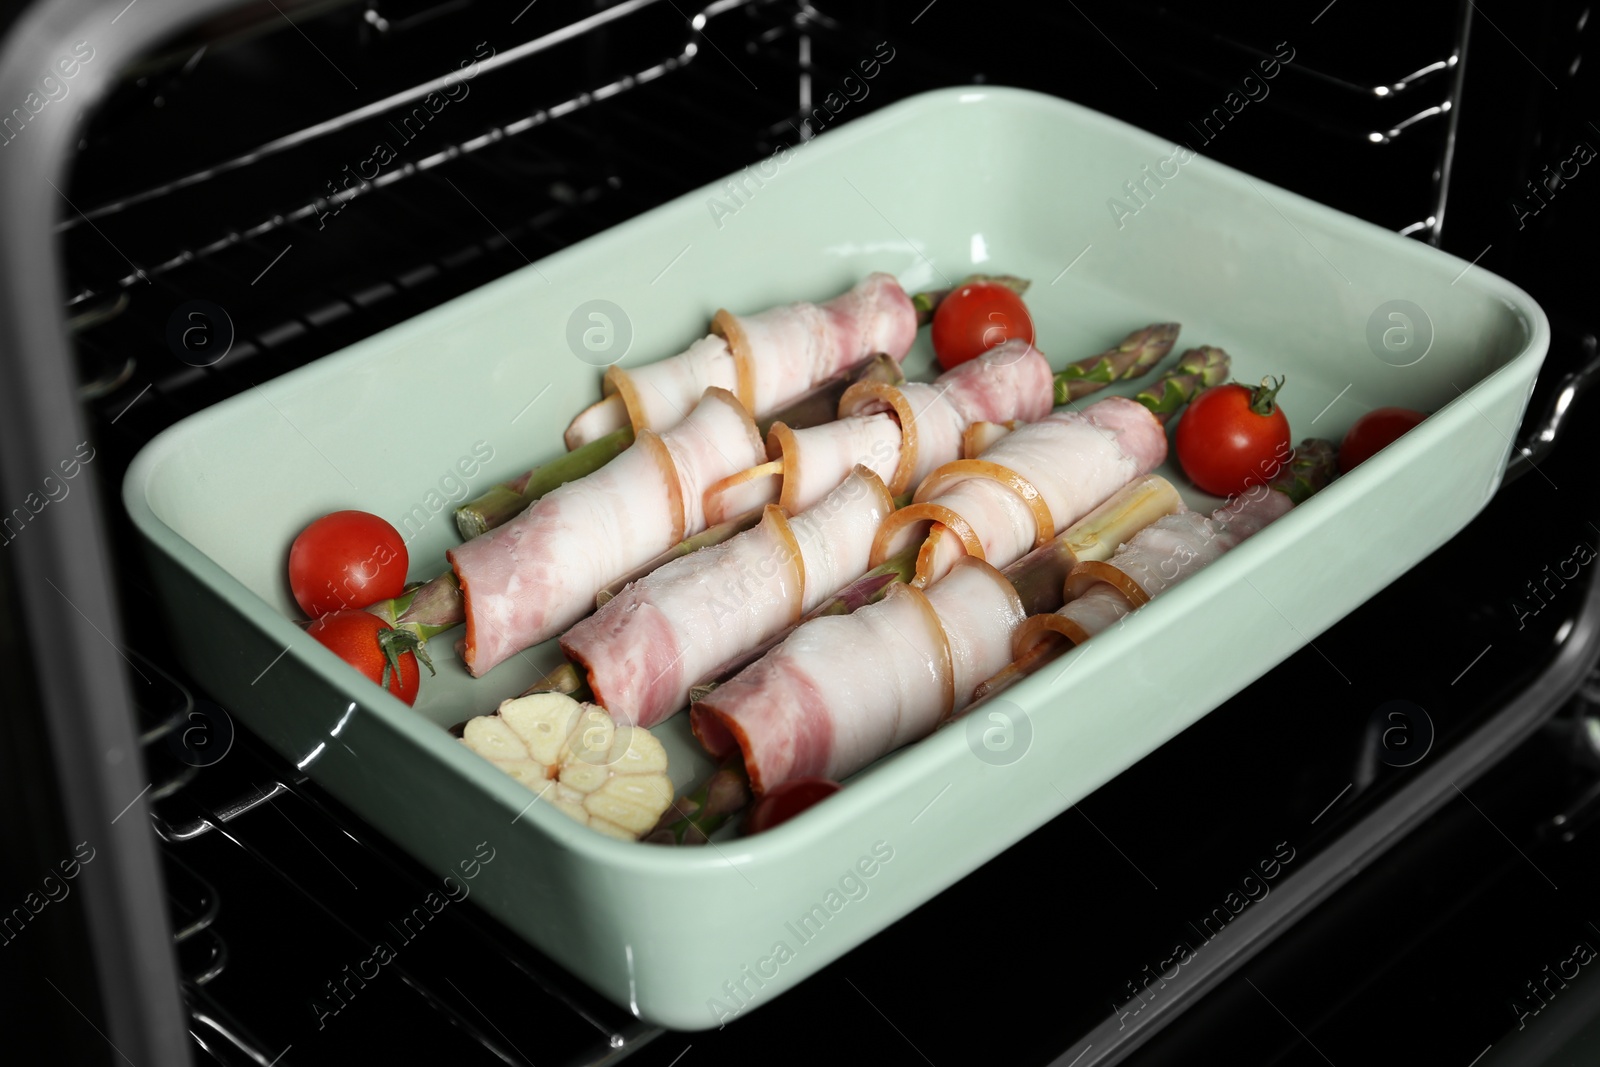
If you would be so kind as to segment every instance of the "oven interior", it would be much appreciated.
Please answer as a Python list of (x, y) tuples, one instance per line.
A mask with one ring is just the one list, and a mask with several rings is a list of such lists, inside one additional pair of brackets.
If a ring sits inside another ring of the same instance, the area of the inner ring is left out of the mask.
[[(1588, 572), (1529, 613), (1528, 585), (1600, 535), (1586, 459), (1600, 443), (1586, 386), (1597, 365), (1591, 271), (1577, 269), (1595, 232), (1595, 196), (1561, 167), (1600, 134), (1587, 120), (1589, 9), (1581, 3), (1108, 4), (1055, 5), (724, 0), (699, 10), (660, 0), (345, 0), (269, 3), (182, 28), (122, 76), (80, 131), (59, 213), (65, 309), (114, 557), (125, 648), (157, 683), (134, 690), (195, 1059), (225, 1064), (313, 1062), (426, 1048), (459, 1063), (672, 1063), (678, 1055), (815, 1059), (846, 1029), (860, 1054), (897, 1062), (967, 1053), (1013, 1063), (1190, 1062), (1198, 1048), (1265, 1063), (1361, 1062), (1387, 1004), (1428, 988), (1403, 1037), (1383, 1037), (1397, 1062), (1457, 1062), (1525, 1030), (1504, 1006), (1557, 946), (1585, 934), (1600, 786), (1595, 682), (1573, 697), (1593, 654), (1599, 600)], [(959, 84), (1010, 84), (1066, 97), (1495, 271), (1529, 290), (1550, 314), (1555, 339), (1505, 486), (1471, 527), (1345, 620), (1123, 776), (771, 1006), (719, 1032), (666, 1035), (594, 995), (473, 907), (451, 908), (382, 980), (350, 983), (348, 968), (427, 887), (428, 874), (232, 722), (176, 665), (117, 489), (131, 456), (172, 423), (836, 125), (923, 90)], [(1190, 927), (1281, 843), (1291, 854), (1277, 895), (1305, 897), (1229, 941), (1202, 981), (1171, 990), (1146, 978)], [(1396, 756), (1373, 718), (1397, 700), (1424, 711), (1429, 747), (1415, 763)], [(197, 757), (178, 740), (196, 713), (230, 743), (224, 758)], [(420, 112), (430, 84), (469, 69), (467, 91)], [(82, 1029), (47, 993), (29, 1004)], [(1281, 61), (1273, 79), (1244, 82), (1270, 56)], [(1447, 784), (1425, 779), (1435, 764), (1456, 768)], [(399, 149), (392, 163), (373, 163), (376, 143)], [(867, 79), (862, 60), (893, 54)]]

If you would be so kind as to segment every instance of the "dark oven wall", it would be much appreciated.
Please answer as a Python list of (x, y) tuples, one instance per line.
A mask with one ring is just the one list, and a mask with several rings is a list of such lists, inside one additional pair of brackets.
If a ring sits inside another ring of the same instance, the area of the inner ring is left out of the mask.
[[(1557, 339), (1531, 411), (1544, 412), (1562, 375), (1593, 356), (1592, 271), (1582, 272), (1596, 204), (1572, 162), (1579, 143), (1600, 144), (1582, 103), (1593, 80), (1579, 59), (1593, 30), (1579, 2), (1100, 3), (1043, 4), (722, 2), (700, 10), (678, 2), (276, 2), (187, 28), (130, 71), (83, 129), (60, 214), (72, 335), (83, 395), (103, 457), (92, 468), (110, 502), (136, 449), (179, 418), (340, 348), (805, 139), (923, 90), (962, 84), (1012, 85), (1062, 95), (1270, 181), (1476, 261), (1529, 289), (1551, 314)], [(189, 997), (273, 1054), (311, 1028), (307, 991), (283, 976), (336, 974), (361, 926), (316, 852), (366, 885), (417, 878), (417, 870), (243, 736), (237, 757), (213, 767), (173, 768), (183, 788), (160, 808), (179, 926), (208, 929), (221, 896), (227, 940), (190, 936), (183, 950)], [(1231, 750), (1230, 766), (1263, 767), (1271, 753), (1240, 750), (1229, 738), (1273, 720), (1268, 687), (1316, 666), (1294, 659), (1087, 804), (1094, 811), (1133, 806), (1156, 784), (1186, 783), (1197, 810), (1158, 829), (1136, 822), (1106, 829), (1189, 859), (1169, 919), (1202, 902), (1280, 826), (1274, 813), (1232, 814), (1263, 789), (1287, 812), (1316, 815), (1346, 736), (1297, 731), (1277, 743), (1318, 753), (1304, 769), (1281, 768), (1221, 790), (1185, 768)], [(437, 980), (465, 965), (482, 976), (469, 998), (498, 1017), (524, 995), (550, 1017), (557, 1058), (593, 1059), (619, 1040), (627, 1050), (653, 1036), (476, 917), (459, 920), (460, 953), (417, 961), (411, 990), (373, 991), (339, 1026), (317, 1027), (317, 1050), (359, 1052), (380, 1028), (419, 1043), (434, 1039), (421, 1003), (484, 1049), (508, 1044)], [(1100, 855), (1104, 842), (1067, 815), (861, 950), (875, 967), (934, 967), (928, 929), (957, 921), (1060, 852)], [(1058, 991), (1069, 1003), (1060, 1020), (999, 1042), (1006, 1061), (1045, 1062), (1090, 1025), (1121, 979), (1138, 973), (1144, 943), (1108, 931), (1083, 952), (1097, 964)], [(1440, 745), (1465, 737), (1555, 658), (1572, 625), (1551, 612), (1520, 642), (1518, 661), (1464, 697), (1440, 683), (1434, 707), (1455, 699)], [(123, 621), (142, 663), (175, 672), (128, 521), (111, 506)], [(827, 1008), (814, 989), (828, 972), (709, 1049), (754, 1054), (751, 1035)], [(1422, 640), (1422, 658), (1507, 622), (1464, 590), (1449, 605), (1453, 624)], [(1332, 638), (1345, 655), (1370, 658), (1370, 633), (1408, 640), (1392, 611), (1376, 603)], [(1073, 898), (1079, 908), (1136, 924), (1134, 890), (1109, 884)], [(1466, 541), (1395, 595), (1425, 599), (1481, 549)], [(961, 1043), (978, 1035), (900, 1002), (888, 1014)], [(316, 931), (326, 940), (291, 966), (272, 953), (284, 930)], [(176, 840), (218, 810), (239, 818), (233, 832)], [(145, 710), (167, 719), (187, 700), (180, 677)], [(1375, 668), (1369, 703), (1406, 684), (1403, 668)], [(1535, 478), (1518, 484), (1508, 510), (1546, 508)], [(1565, 513), (1540, 534), (1554, 545), (1582, 516)], [(1043, 993), (1022, 998), (1033, 1018), (1053, 1013)], [(229, 982), (217, 976), (219, 944), (233, 946)], [(682, 1043), (654, 1042), (643, 1059), (674, 1057)], [(887, 1029), (880, 1055), (893, 1060), (907, 1051)], [(1340, 834), (1337, 813), (1318, 825), (1322, 845)], [(228, 925), (227, 915), (275, 915), (273, 922)], [(1005, 157), (1000, 141), (972, 149)], [(908, 978), (909, 999), (932, 995)]]
[[(1085, 3), (1080, 5), (846, 4), (715, 4), (696, 33), (680, 5), (541, 2), (512, 13), (452, 0), (440, 3), (257, 6), (190, 31), (129, 75), (84, 131), (61, 221), (81, 378), (122, 455), (183, 414), (340, 347), (809, 136), (922, 90), (967, 82), (1024, 86), (1079, 101), (1327, 203), (1515, 274), (1530, 243), (1511, 207), (1551, 153), (1554, 164), (1588, 129), (1544, 77), (1572, 80), (1560, 25), (1576, 26), (1581, 4), (1484, 5), (1476, 19), (1452, 1), (1399, 5), (1343, 0), (1330, 5)], [(1478, 66), (1497, 68), (1463, 108), (1464, 47)]]
[[(1075, 99), (1311, 197), (1423, 239), (1437, 235), (1468, 260), (1503, 236), (1481, 262), (1498, 269), (1516, 255), (1508, 206), (1540, 161), (1535, 150), (1582, 133), (1519, 122), (1555, 96), (1530, 62), (1475, 100), (1494, 136), (1457, 141), (1467, 6), (1450, 2), (1392, 5), (1346, 0), (1331, 4), (1081, 5), (845, 4), (719, 3), (695, 33), (679, 4), (538, 3), (513, 13), (456, 0), (434, 4), (322, 4), (249, 11), (190, 31), (129, 76), (83, 133), (62, 226), (81, 374), (125, 452), (176, 417), (346, 344), (820, 131), (922, 90), (966, 82), (1023, 86)], [(1577, 4), (1497, 10), (1496, 25), (1526, 41), (1553, 39), (1549, 23), (1577, 16)], [(1510, 51), (1479, 15), (1473, 52)], [(1448, 210), (1476, 198), (1458, 245)], [(1461, 157), (1473, 154), (1470, 181), (1447, 185)], [(173, 315), (194, 299), (210, 305), (203, 320)], [(1541, 67), (1560, 77), (1570, 59), (1540, 55)], [(1006, 144), (973, 146), (1003, 156)], [(562, 33), (587, 17), (586, 32)]]

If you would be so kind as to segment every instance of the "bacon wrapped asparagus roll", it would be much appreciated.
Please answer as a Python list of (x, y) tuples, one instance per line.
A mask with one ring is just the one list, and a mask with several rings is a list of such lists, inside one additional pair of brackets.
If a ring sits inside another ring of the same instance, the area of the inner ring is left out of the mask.
[[(598, 470), (633, 443), (635, 434), (629, 425), (563, 454), (553, 460), (493, 486), (475, 498), (460, 505), (455, 512), (456, 525), (463, 540), (469, 540), (518, 516), (527, 506), (556, 487)], [(800, 428), (834, 421), (839, 400), (849, 386), (859, 381), (877, 381), (898, 384), (906, 381), (899, 363), (882, 353), (878, 353), (757, 422), (758, 427), (768, 428), (779, 420)], [(759, 502), (763, 503), (777, 498), (775, 492)], [(707, 519), (714, 524), (722, 518), (711, 519)]]
[(609, 367), (604, 376), (605, 399), (585, 410), (569, 425), (565, 436), (568, 449), (574, 449), (631, 424), (635, 433), (647, 429), (660, 433), (677, 424), (710, 387), (733, 392), (757, 418), (769, 413), (879, 351), (901, 361), (915, 339), (919, 319), (911, 299), (892, 275), (876, 271), (847, 292), (823, 304), (792, 303), (746, 317), (719, 310), (712, 323), (712, 334), (695, 342), (682, 354), (635, 368)]
[(687, 705), (690, 687), (725, 660), (776, 635), (866, 569), (872, 539), (894, 504), (878, 475), (860, 465), (842, 483), (811, 508), (790, 518), (781, 507), (768, 506), (760, 524), (732, 539), (669, 563), (629, 586), (561, 638), (563, 653), (586, 670), (592, 695), (619, 723), (650, 727)]
[(1208, 516), (1184, 509), (1150, 524), (1122, 546), (1109, 560), (1078, 562), (1063, 585), (1064, 606), (1057, 612), (1029, 618), (1017, 632), (1013, 653), (1019, 665), (1050, 651), (1063, 651), (1105, 630), (1167, 588), (1186, 580), (1327, 484), (1334, 474), (1335, 450), (1331, 442), (1307, 438), (1268, 486), (1257, 485)]
[(850, 614), (817, 617), (801, 625), (772, 651), (693, 705), (693, 730), (707, 750), (719, 759), (741, 753), (752, 790), (759, 793), (792, 778), (819, 775), (840, 780), (894, 749), (925, 736), (969, 704), (978, 686), (1010, 661), (1012, 639), (1028, 612), (1050, 610), (1059, 600), (1059, 581), (1076, 560), (1105, 557), (1145, 524), (1179, 506), (1178, 494), (1164, 479), (1151, 477), (1129, 486), (1059, 538), (1002, 573), (976, 556), (960, 560), (945, 578), (926, 590), (895, 583), (882, 599)]
[(661, 435), (641, 430), (636, 444), (600, 470), (549, 492), (512, 521), (447, 552), (463, 596), (466, 626), (463, 657), (471, 674), (479, 677), (512, 655), (556, 635), (593, 609), (595, 594), (609, 582), (705, 528), (702, 500), (706, 486), (758, 461), (764, 450), (746, 407), (728, 391), (712, 387), (684, 421)]
[(1155, 469), (1166, 457), (1165, 419), (1197, 391), (1226, 379), (1229, 359), (1219, 348), (1190, 349), (1172, 372), (1132, 400), (1114, 396), (1078, 410), (1061, 410), (1001, 437), (979, 457), (946, 463), (920, 483), (912, 505), (893, 514), (880, 531), (872, 553), (874, 566), (920, 542), (914, 584), (925, 587), (946, 574), (964, 554), (1003, 566), (1045, 542), (1137, 476)]
[(768, 434), (768, 462), (722, 482), (708, 493), (707, 509), (712, 521), (719, 521), (775, 499), (792, 514), (809, 507), (838, 484), (858, 462), (873, 468), (897, 498), (911, 490), (939, 465), (962, 458), (975, 444), (975, 427), (1014, 427), (1044, 417), (1054, 404), (1083, 396), (1114, 381), (1144, 375), (1169, 353), (1180, 327), (1163, 322), (1138, 330), (1105, 352), (1053, 373), (1043, 355), (1026, 341), (1011, 340), (942, 374), (932, 383), (899, 383), (865, 380), (849, 386), (840, 401), (837, 421), (799, 430), (777, 421)]
[(839, 405), (839, 420), (798, 430), (778, 421), (767, 434), (768, 462), (725, 480), (708, 491), (707, 508), (713, 520), (730, 517), (774, 499), (792, 515), (810, 507), (841, 482), (856, 464), (866, 465), (885, 482), (892, 496), (904, 495), (918, 478), (945, 460), (959, 458), (962, 433), (972, 422), (990, 419), (1035, 419), (1049, 411), (1052, 373), (1044, 355), (1026, 341), (1009, 341), (978, 358), (951, 369), (931, 383), (858, 382), (845, 391)]
[(1053, 405), (1053, 376), (1046, 358), (1029, 342), (1012, 339), (942, 374), (932, 383), (909, 383), (896, 387), (866, 381), (852, 386), (840, 400), (840, 418), (892, 412), (900, 426), (902, 439), (897, 465), (889, 484), (895, 494), (909, 491), (941, 463), (959, 457), (964, 431), (975, 422), (1019, 419), (1028, 423), (1048, 415)]

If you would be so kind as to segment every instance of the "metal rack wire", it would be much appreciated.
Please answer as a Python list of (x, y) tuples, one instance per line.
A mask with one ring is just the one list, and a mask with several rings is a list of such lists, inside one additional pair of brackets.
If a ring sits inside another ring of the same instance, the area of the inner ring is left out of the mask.
[[(420, 899), (433, 887), (428, 872), (381, 840), (337, 803), (247, 737), (235, 737), (225, 711), (196, 697), (189, 686), (150, 657), (134, 651), (134, 665), (151, 683), (140, 690), (139, 710), (144, 763), (156, 780), (148, 792), (153, 829), (164, 846), (165, 876), (184, 993), (195, 1043), (220, 1063), (272, 1064), (289, 1041), (264, 1034), (261, 1020), (246, 1021), (209, 987), (223, 976), (233, 959), (222, 891), (195, 864), (197, 842), (221, 840), (248, 860), (247, 869), (272, 877), (279, 892), (293, 895), (327, 926), (370, 946), (371, 931), (350, 923), (351, 907), (285, 856), (285, 836), (266, 811), (283, 803), (297, 807), (293, 819), (280, 807), (281, 820), (340, 872), (358, 862), (381, 875), (382, 898)], [(658, 1031), (580, 991), (562, 970), (470, 906), (448, 915), (448, 941), (484, 971), (492, 959), (499, 975), (513, 977), (523, 1010), (544, 1011), (543, 1028), (564, 1033), (572, 1064), (601, 1064), (652, 1039)], [(507, 1064), (529, 1063), (487, 1016), (472, 1011), (472, 1001), (453, 980), (428, 967), (394, 966), (406, 995)], [(252, 908), (235, 911), (232, 922), (250, 924)], [(265, 961), (247, 958), (257, 969)]]
[[(226, 915), (224, 894), (190, 862), (203, 841), (244, 857), (247, 868), (270, 880), (275, 907), (297, 907), (316, 918), (314, 929), (372, 950), (373, 927), (351, 921), (365, 909), (382, 910), (384, 902), (421, 900), (438, 882), (309, 782), (283, 774), (282, 762), (241, 736), (215, 767), (196, 768), (152, 806), (152, 824), (165, 846), (166, 876), (186, 999), (195, 1041), (221, 1063), (272, 1063), (291, 1041), (277, 1033), (266, 1034), (262, 1018), (240, 1019), (237, 998), (218, 997), (209, 987), (223, 976), (234, 955), (226, 928), (252, 922), (248, 905)], [(537, 1016), (545, 1038), (538, 1063), (545, 1064), (552, 1048), (568, 1051), (567, 1064), (601, 1064), (635, 1049), (660, 1033), (582, 990), (559, 968), (469, 904), (438, 917), (449, 930), (435, 939), (450, 946), (450, 956), (481, 976), (492, 972), (501, 997), (515, 997), (522, 1017)], [(489, 980), (404, 961), (387, 964), (416, 1008), (440, 1015), (455, 1030), (505, 1063), (532, 1063), (476, 1003)], [(163, 671), (161, 675), (180, 708), (145, 733), (147, 762), (158, 764), (174, 723), (182, 723), (195, 702), (187, 687)], [(310, 877), (293, 854), (297, 840), (309, 845), (329, 868), (321, 877)], [(330, 886), (352, 873), (377, 890), (342, 892)], [(245, 958), (259, 969), (265, 960)]]
[[(149, 382), (168, 395), (202, 386), (207, 403), (449, 298), (805, 136), (807, 110), (842, 76), (873, 35), (857, 21), (787, 0), (722, 0), (686, 18), (680, 35), (641, 66), (445, 138), (369, 180), (330, 192), (310, 188), (330, 145), (359, 141), (444, 81), (431, 77), (345, 112), (320, 117), (239, 155), (63, 216), (72, 269), (69, 307), (91, 322), (77, 335), (86, 381), (113, 415), (127, 409)], [(1334, 87), (1314, 118), (1349, 143), (1369, 143), (1376, 125), (1414, 139), (1418, 114), (1448, 119), (1456, 54), (1447, 47), (1391, 86), (1363, 87), (1346, 76), (1314, 68), (1292, 70), (1293, 77)], [(482, 65), (481, 77), (501, 80), (506, 100), (526, 94), (518, 79), (531, 58), (579, 47), (585, 36), (625, 32), (655, 6), (654, 0), (631, 0), (496, 54)], [(229, 310), (237, 338), (223, 365), (194, 365), (152, 345), (172, 308), (198, 297)], [(952, 68), (903, 44), (893, 95), (985, 75)], [(1220, 70), (1250, 61), (1258, 46), (1222, 37), (1201, 42), (1198, 54)], [(291, 249), (314, 250), (316, 263), (294, 271), (299, 290), (275, 277), (272, 267)], [(273, 209), (261, 203), (275, 194), (260, 172), (268, 169), (306, 192)], [(1193, 31), (1184, 19), (1163, 7), (1146, 12), (1182, 40)], [(1418, 201), (1408, 231), (1428, 235), (1436, 209)], [(102, 237), (128, 253), (126, 259), (106, 256)], [(1445, 131), (1435, 128), (1426, 153), (1436, 155)], [(752, 92), (747, 67), (766, 88)], [(107, 276), (103, 264), (129, 268)], [(338, 226), (337, 242), (320, 232)]]

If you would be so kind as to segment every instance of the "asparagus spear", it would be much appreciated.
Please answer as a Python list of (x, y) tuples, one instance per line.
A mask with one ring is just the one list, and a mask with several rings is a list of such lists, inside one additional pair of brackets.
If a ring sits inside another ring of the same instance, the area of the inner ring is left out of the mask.
[(539, 693), (552, 692), (570, 696), (581, 701), (591, 701), (592, 695), (587, 680), (579, 669), (572, 663), (565, 661), (543, 676), (522, 692), (519, 696), (527, 696)]
[[(534, 501), (563, 484), (598, 470), (632, 444), (635, 431), (626, 425), (573, 450), (544, 465), (495, 486), (455, 510), (457, 528), (464, 540), (469, 540), (512, 519)], [(881, 381), (898, 385), (905, 381), (898, 363), (880, 352), (861, 365), (839, 375), (757, 424), (763, 435), (773, 422), (781, 420), (795, 429), (833, 420), (842, 392), (856, 381)]]
[(1152, 473), (1128, 484), (1082, 519), (1057, 536), (1000, 571), (1017, 591), (1026, 615), (1057, 610), (1062, 604), (1063, 586), (1068, 573), (1079, 561), (1111, 559), (1120, 545), (1155, 520), (1181, 509), (1182, 499), (1176, 488), (1164, 478)]
[(892, 584), (909, 582), (915, 570), (916, 552), (915, 547), (890, 557), (810, 612), (806, 619), (830, 615), (847, 614), (883, 598)]
[(750, 802), (751, 794), (747, 775), (740, 756), (733, 756), (696, 787), (675, 799), (656, 827), (641, 838), (645, 842), (669, 845), (696, 845), (706, 843), (711, 835), (729, 819), (740, 812)]
[[(1088, 395), (1118, 380), (1138, 377), (1147, 373), (1168, 354), (1180, 328), (1177, 323), (1159, 323), (1137, 330), (1106, 352), (1074, 362), (1053, 376), (1052, 388), (1053, 404), (1060, 405)], [(706, 508), (708, 516), (726, 515), (740, 505), (742, 498), (723, 499), (725, 493), (743, 492), (759, 482), (783, 478), (785, 459), (780, 456), (722, 480), (707, 491)], [(977, 422), (967, 427), (962, 436), (962, 456), (971, 459), (1019, 424), (1014, 421), (1008, 424)], [(828, 420), (818, 417), (817, 423)]]
[[(1053, 611), (1061, 605), (1065, 578), (1077, 561), (1110, 559), (1117, 547), (1151, 522), (1178, 509), (1182, 501), (1177, 491), (1165, 478), (1149, 474), (1121, 489), (1089, 514), (1046, 544), (1004, 568), (1001, 573), (1016, 589), (1028, 614)], [(734, 812), (717, 809), (703, 817), (699, 815), (714, 787), (728, 791), (724, 803), (732, 803), (732, 788), (718, 781), (735, 774), (748, 802), (749, 787), (740, 756), (735, 756), (674, 804), (674, 811), (645, 840), (668, 844), (699, 844)], [(894, 581), (908, 581), (915, 550), (875, 568), (876, 579), (869, 575), (807, 616), (808, 620), (822, 614), (841, 614), (882, 598)], [(726, 678), (787, 637), (792, 628), (758, 652), (718, 676)], [(715, 679), (694, 688), (692, 698), (697, 701), (719, 684)], [(904, 569), (902, 577), (892, 578), (892, 565), (898, 563)], [(852, 595), (861, 602), (845, 606)]]
[[(413, 650), (432, 668), (419, 644), (465, 620), (459, 587), (452, 572), (447, 572), (398, 598), (370, 608), (398, 631), (414, 633), (417, 642), (398, 635), (394, 655)], [(1187, 351), (1176, 366), (1151, 387), (1135, 396), (1164, 422), (1202, 388), (1218, 384), (1227, 377), (1229, 358), (1221, 349), (1208, 346)], [(916, 549), (887, 560), (807, 616), (846, 613), (881, 598), (894, 581), (909, 581), (915, 569)], [(727, 540), (759, 521), (759, 512), (751, 512), (717, 526), (683, 542), (655, 560), (602, 590), (597, 599), (597, 606), (610, 599), (624, 585), (672, 559)], [(1139, 353), (1130, 364), (1151, 361), (1148, 352), (1169, 349), (1177, 326), (1159, 323), (1134, 333), (1116, 349)], [(728, 676), (763, 654), (776, 640), (720, 670), (711, 680)], [(878, 357), (859, 373), (877, 374), (898, 373), (898, 365), (886, 357)], [(528, 692), (556, 690), (569, 693), (577, 691), (546, 684), (543, 679)], [(558, 460), (558, 464), (583, 452), (582, 448)]]
[(1147, 389), (1135, 394), (1133, 399), (1147, 407), (1162, 423), (1166, 422), (1203, 389), (1221, 384), (1226, 380), (1231, 360), (1224, 350), (1211, 346), (1200, 346), (1186, 351), (1172, 370)]
[[(1104, 353), (1075, 362), (1055, 376), (1055, 396), (1058, 404), (1087, 395), (1116, 380), (1142, 376), (1168, 354), (1181, 328), (1175, 323), (1156, 323), (1137, 330)], [(1220, 348), (1204, 347), (1188, 351), (1172, 372), (1135, 398), (1151, 409), (1163, 422), (1201, 388), (1221, 383), (1227, 376), (1230, 358)], [(845, 614), (881, 599), (895, 582), (909, 582), (914, 577), (918, 548), (914, 547), (884, 561), (808, 614), (806, 620), (824, 615)], [(695, 690), (699, 695), (760, 657), (786, 637), (793, 627), (720, 668)], [(602, 592), (597, 599), (602, 605), (631, 580), (698, 547), (692, 538)], [(707, 530), (707, 546), (728, 539)], [(1050, 543), (1067, 552), (1060, 538)], [(977, 275), (961, 284), (984, 279)], [(1016, 280), (1023, 291), (1028, 283)], [(907, 501), (896, 500), (897, 508)]]
[(400, 596), (371, 605), (366, 610), (382, 619), (391, 628), (378, 633), (378, 642), (387, 662), (380, 683), (387, 686), (390, 670), (399, 671), (399, 656), (412, 651), (431, 674), (437, 674), (424, 644), (431, 638), (465, 621), (463, 604), (458, 583), (453, 572), (448, 571), (427, 582), (410, 587)]
[[(1072, 566), (1081, 559), (1108, 559), (1122, 540), (1158, 517), (1177, 508), (1179, 495), (1167, 481), (1151, 474), (1123, 488), (1083, 519), (1037, 549), (1003, 569), (1002, 573), (1014, 584), (1029, 614), (1055, 610), (1061, 603), (1061, 587)], [(892, 556), (808, 613), (800, 622), (725, 665), (690, 691), (692, 703), (704, 697), (719, 683), (765, 655), (789, 636), (797, 626), (820, 616), (848, 614), (884, 598), (893, 584), (912, 582), (920, 546), (915, 545)]]
[(757, 420), (758, 428), (764, 437), (774, 422), (782, 421), (793, 429), (800, 429), (833, 421), (837, 418), (838, 404), (846, 389), (857, 382), (879, 382), (894, 386), (904, 384), (905, 378), (901, 365), (886, 354), (878, 353), (858, 367), (845, 372), (787, 405), (781, 411)]
[(1137, 378), (1149, 372), (1168, 354), (1178, 335), (1180, 327), (1178, 323), (1155, 323), (1135, 332), (1102, 354), (1070, 364), (1054, 377), (1054, 404), (1061, 405), (1080, 398), (1116, 381)]
[[(1176, 366), (1153, 385), (1133, 398), (1146, 406), (1164, 423), (1201, 389), (1223, 383), (1229, 373), (1230, 359), (1223, 349), (1205, 346), (1187, 351)], [(910, 582), (914, 578), (920, 544), (891, 557), (809, 613), (797, 626), (820, 615), (845, 614), (881, 599), (895, 582)], [(1104, 521), (1102, 512), (1126, 505), (1125, 497), (1134, 487), (1127, 487), (1063, 534), (1013, 566), (1032, 560), (1036, 563), (1022, 571), (1023, 581), (1044, 571), (1041, 555), (1055, 545), (1059, 558), (1109, 558), (1118, 542), (1093, 548), (1104, 555), (1070, 555), (1079, 543), (1086, 543), (1097, 534), (1087, 532), (1095, 521)], [(1159, 352), (1155, 359), (1143, 354), (1136, 359), (1157, 363), (1176, 337), (1177, 324), (1156, 324), (1134, 333), (1113, 351)], [(725, 665), (690, 690), (692, 699), (699, 700), (719, 683), (760, 658), (787, 637), (794, 627), (790, 628)], [(1034, 579), (1023, 599), (1039, 602), (1038, 579)], [(1155, 512), (1131, 529), (1138, 529), (1162, 512)], [(1145, 486), (1148, 478), (1133, 485)], [(1042, 606), (1036, 610), (1054, 610)]]
[(561, 485), (598, 470), (632, 444), (635, 433), (630, 426), (625, 426), (567, 453), (540, 467), (534, 468), (512, 479), (494, 486), (478, 497), (459, 506), (455, 512), (456, 527), (464, 540), (469, 540), (514, 518), (532, 502)]
[[(394, 645), (393, 658), (407, 651), (415, 651), (423, 663), (433, 670), (422, 643), (465, 622), (464, 604), (454, 571), (447, 571), (428, 582), (411, 587), (402, 596), (375, 604), (365, 609), (383, 619), (398, 635), (386, 639)], [(617, 580), (597, 594), (597, 608), (613, 598), (626, 584), (677, 558), (728, 540), (758, 524), (762, 513), (759, 508), (685, 540), (642, 567)], [(573, 664), (563, 661), (522, 693), (560, 692), (584, 701), (591, 698), (587, 681)], [(897, 507), (910, 503), (908, 495), (895, 501)], [(858, 602), (846, 610), (862, 606)]]
[[(1270, 490), (1282, 492), (1297, 506), (1330, 482), (1336, 474), (1337, 448), (1328, 440), (1308, 438), (1303, 441), (1280, 473), (1267, 484)], [(1011, 664), (979, 687), (976, 696), (981, 699), (1004, 690), (1072, 648), (1071, 640), (1049, 632), (1047, 627)], [(1248, 505), (1247, 501), (1234, 498), (1213, 513), (1214, 518), (1224, 521), (1234, 512)], [(1178, 574), (1171, 582), (1176, 584), (1190, 577), (1196, 569)], [(1062, 600), (1059, 589), (1055, 606), (1046, 607), (1040, 614), (1056, 611)]]
[(1268, 484), (1270, 488), (1284, 493), (1297, 506), (1331, 482), (1337, 473), (1337, 446), (1327, 439), (1306, 438), (1296, 450), (1285, 469)]
[(458, 582), (453, 571), (447, 571), (427, 582), (410, 587), (399, 597), (372, 605), (365, 610), (377, 615), (394, 629), (409, 630), (423, 642), (466, 621)]
[(980, 284), (997, 284), (1010, 289), (1019, 295), (1024, 295), (1031, 283), (1027, 280), (1008, 275), (995, 275), (973, 274), (964, 278), (955, 285), (947, 289), (929, 290), (914, 294), (910, 299), (917, 313), (917, 321), (919, 326), (928, 324), (940, 303), (953, 292), (969, 285)]

